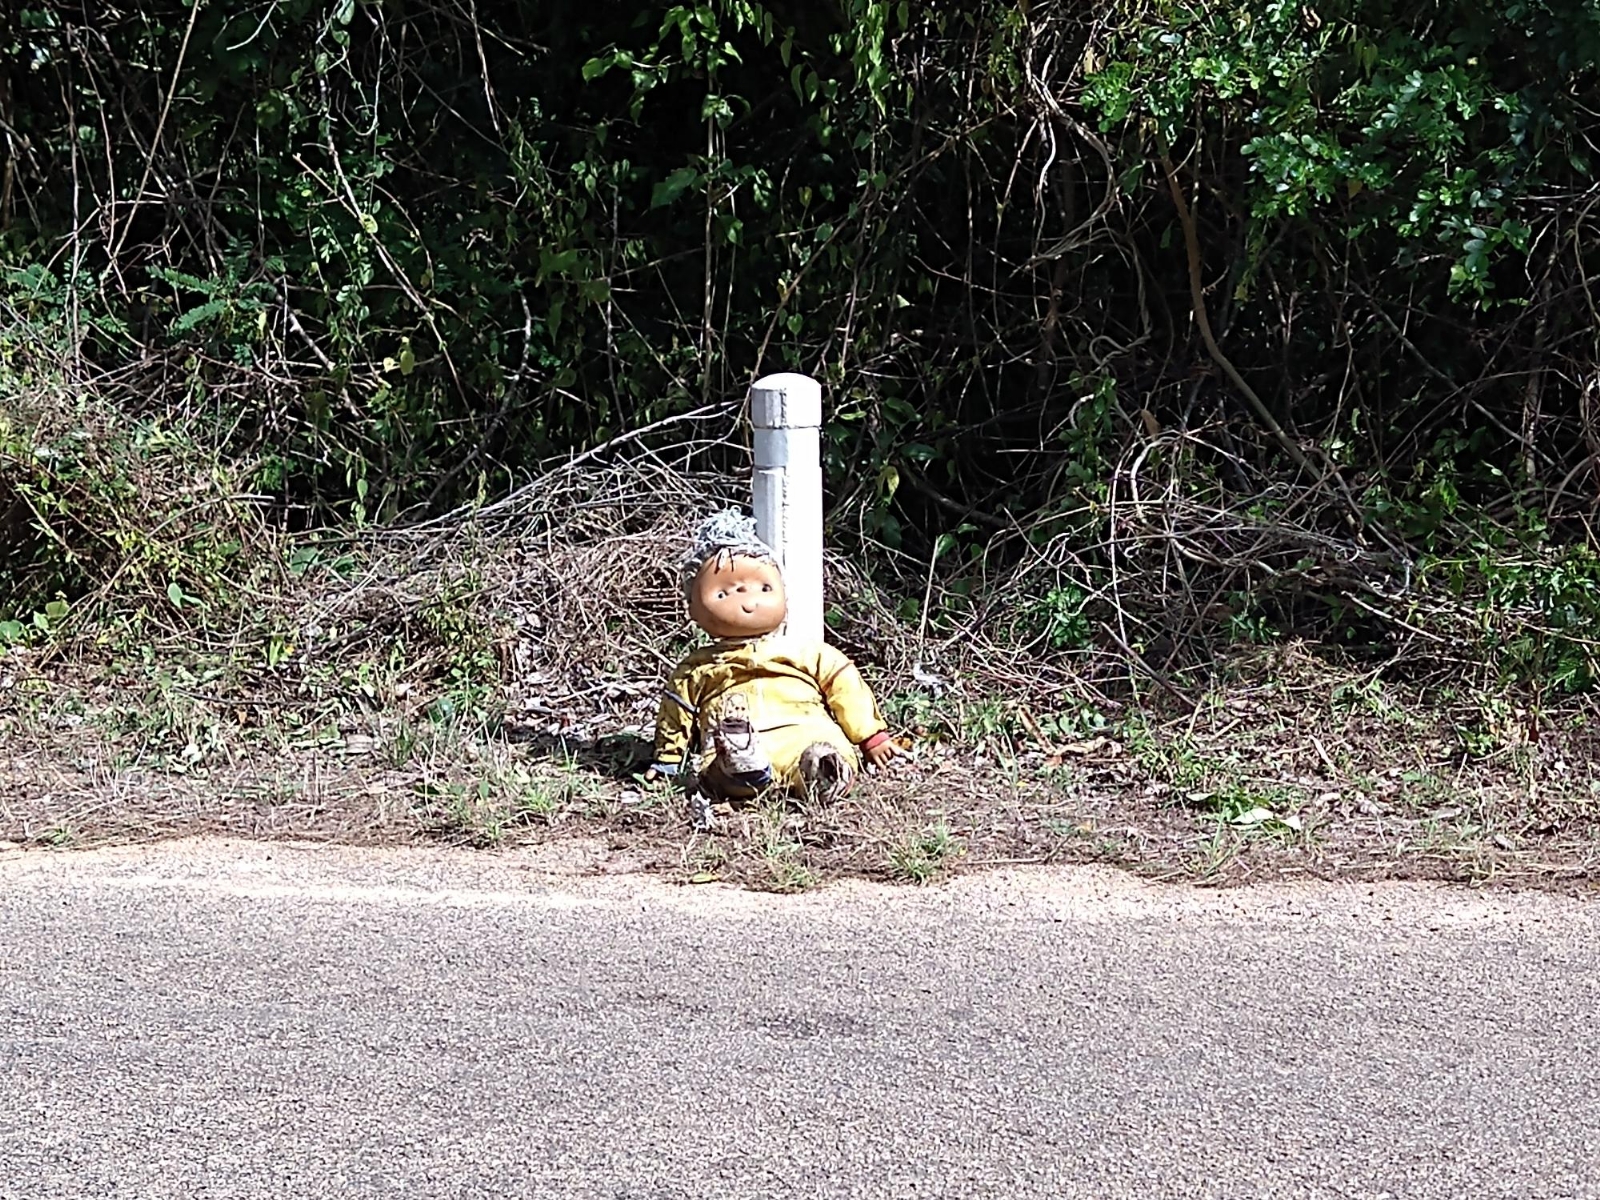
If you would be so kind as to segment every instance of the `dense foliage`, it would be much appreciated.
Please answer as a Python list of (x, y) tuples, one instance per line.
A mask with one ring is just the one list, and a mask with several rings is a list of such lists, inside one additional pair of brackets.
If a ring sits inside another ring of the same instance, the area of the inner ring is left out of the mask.
[[(1449, 597), (1510, 666), (1586, 683), (1599, 577), (1588, 532), (1600, 475), (1594, 237), (1600, 7), (1592, 0), (1123, 0), (1113, 3), (740, 0), (622, 5), (525, 0), (23, 0), (0, 19), (0, 299), (18, 320), (0, 339), (12, 393), (38, 388), (47, 361), (115, 401), (112, 438), (172, 427), (221, 450), (243, 489), (272, 495), (281, 511), (384, 520), (506, 490), (532, 462), (735, 395), (765, 370), (799, 368), (828, 383), (833, 504), (873, 538), (954, 562), (984, 545), (1054, 551), (1060, 569), (1041, 618), (1057, 643), (1093, 637), (1092, 605), (1113, 602), (1176, 643), (1221, 621), (1238, 637), (1297, 627), (1353, 639), (1461, 636), (1428, 606)], [(65, 485), (28, 421), (15, 417), (0, 433), (14, 491), (35, 513)], [(60, 568), (59, 538), (34, 538), (26, 553)]]

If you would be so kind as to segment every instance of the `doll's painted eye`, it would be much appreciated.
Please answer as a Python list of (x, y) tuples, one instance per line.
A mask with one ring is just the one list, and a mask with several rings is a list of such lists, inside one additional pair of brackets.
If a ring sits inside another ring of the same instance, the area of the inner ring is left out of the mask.
[(714, 597), (718, 600), (725, 600), (727, 597), (727, 592), (724, 590), (719, 590)]
[(762, 591), (765, 593), (770, 593), (773, 589), (771, 583), (764, 583), (762, 586)]

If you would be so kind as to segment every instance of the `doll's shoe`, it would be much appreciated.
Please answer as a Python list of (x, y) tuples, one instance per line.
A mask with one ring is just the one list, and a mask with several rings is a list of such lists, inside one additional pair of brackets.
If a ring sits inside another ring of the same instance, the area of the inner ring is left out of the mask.
[(758, 744), (745, 697), (733, 694), (726, 701), (719, 720), (710, 733), (721, 769), (730, 778), (741, 781), (752, 780), (764, 775), (770, 778), (771, 766)]
[(817, 743), (807, 748), (802, 754), (799, 764), (799, 772), (803, 790), (811, 802), (826, 805), (834, 804), (849, 790), (854, 778), (852, 770), (836, 748), (823, 743)]

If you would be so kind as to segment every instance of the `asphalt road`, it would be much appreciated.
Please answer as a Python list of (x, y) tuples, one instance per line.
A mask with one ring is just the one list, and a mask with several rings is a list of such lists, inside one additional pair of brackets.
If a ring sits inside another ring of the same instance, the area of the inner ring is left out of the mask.
[(1594, 912), (1581, 901), (1399, 886), (1286, 888), (1222, 893), (1156, 888), (1105, 872), (1012, 873), (919, 892), (852, 885), (792, 899), (674, 886), (535, 856), (350, 851), (200, 843), (108, 854), (0, 854), (0, 1195), (6, 1198), (639, 1197), (1518, 1197), (1600, 1196), (1600, 960)]

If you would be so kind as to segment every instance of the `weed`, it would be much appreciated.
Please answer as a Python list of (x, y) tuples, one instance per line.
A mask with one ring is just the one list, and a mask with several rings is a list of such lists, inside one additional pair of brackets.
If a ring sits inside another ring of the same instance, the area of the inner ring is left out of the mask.
[(77, 845), (80, 839), (80, 834), (72, 825), (63, 823), (49, 827), (34, 838), (35, 845), (55, 849), (68, 849)]
[(1412, 847), (1421, 854), (1449, 857), (1472, 852), (1478, 845), (1485, 831), (1483, 826), (1473, 821), (1463, 813), (1458, 813), (1424, 820), (1419, 829)]
[(383, 758), (392, 769), (400, 769), (409, 764), (418, 753), (423, 741), (423, 734), (415, 725), (408, 721), (401, 721), (392, 728), (381, 744)]
[(116, 706), (94, 714), (93, 720), (113, 738), (128, 739), (134, 744), (122, 750), (130, 765), (136, 764), (179, 775), (191, 772), (226, 754), (228, 736), (216, 707), (199, 698), (197, 691), (213, 684), (221, 671), (197, 675), (179, 664), (171, 670), (155, 672), (142, 696), (133, 703)]
[(1333, 688), (1330, 700), (1331, 706), (1336, 713), (1365, 713), (1390, 723), (1404, 723), (1407, 718), (1406, 712), (1390, 695), (1382, 680), (1375, 676), (1360, 680), (1341, 684)]
[(482, 574), (473, 568), (443, 578), (437, 596), (421, 608), (419, 615), (422, 626), (443, 651), (442, 690), (429, 707), (428, 715), (436, 725), (455, 725), (477, 732), (497, 725), (504, 717), (501, 664), (498, 649), (502, 633), (483, 601), (485, 588)]
[(1218, 821), (1210, 836), (1201, 842), (1195, 855), (1191, 860), (1190, 869), (1196, 878), (1202, 880), (1215, 880), (1237, 861), (1248, 835), (1244, 835), (1230, 827), (1226, 821)]
[(481, 846), (501, 845), (515, 830), (534, 824), (552, 824), (568, 811), (590, 808), (602, 793), (597, 782), (572, 759), (535, 764), (493, 758), (481, 764), (475, 778), (457, 779), (428, 778), (416, 786), (416, 795), (434, 836)]
[(913, 690), (892, 693), (884, 697), (881, 709), (890, 727), (911, 730), (920, 740), (944, 740), (954, 733), (949, 720), (947, 702), (939, 700), (922, 690)]
[(958, 711), (958, 726), (960, 739), (969, 743), (980, 744), (996, 740), (1010, 741), (1016, 729), (1016, 719), (1009, 705), (1001, 699), (988, 697), (962, 704)]
[(1436, 809), (1451, 802), (1454, 791), (1452, 784), (1434, 772), (1426, 769), (1408, 769), (1399, 772), (1399, 798), (1412, 809)]
[(820, 875), (803, 860), (803, 847), (788, 833), (783, 805), (779, 799), (771, 799), (761, 805), (756, 814), (757, 830), (756, 848), (764, 870), (760, 885), (769, 890), (786, 893), (809, 891), (820, 883)]
[(1088, 646), (1092, 627), (1086, 611), (1088, 599), (1082, 588), (1069, 584), (1051, 588), (1023, 610), (1021, 625), (1050, 650), (1057, 652), (1082, 650)]
[(1093, 835), (1094, 829), (1092, 825), (1082, 823), (1078, 821), (1059, 818), (1047, 818), (1043, 823), (1043, 828), (1052, 835), (1063, 840), (1079, 840)]
[(433, 835), (448, 841), (477, 846), (491, 846), (499, 844), (504, 835), (504, 814), (489, 803), (490, 792), (486, 781), (480, 780), (475, 785), (451, 781), (426, 781), (416, 786), (416, 795), (428, 819), (428, 828)]
[(717, 838), (694, 839), (690, 848), (686, 850), (683, 864), (685, 869), (694, 875), (715, 875), (728, 866), (730, 859), (728, 849), (722, 840)]
[(964, 851), (964, 847), (942, 821), (914, 835), (908, 836), (890, 849), (889, 856), (889, 874), (895, 879), (920, 885), (928, 883), (950, 867)]
[(1104, 713), (1088, 704), (1080, 703), (1035, 717), (1041, 735), (1059, 742), (1081, 741), (1092, 737), (1108, 735), (1112, 728)]
[(1292, 812), (1299, 805), (1301, 798), (1297, 792), (1280, 785), (1256, 785), (1234, 776), (1223, 780), (1216, 791), (1200, 803), (1204, 810), (1214, 813), (1224, 821), (1243, 823), (1254, 814), (1264, 811), (1272, 815), (1268, 818), (1258, 818), (1248, 822), (1252, 825), (1270, 829), (1282, 825), (1281, 815)]
[[(1267, 645), (1275, 643), (1280, 637), (1279, 632), (1264, 615), (1247, 610), (1231, 612), (1227, 620), (1227, 635), (1232, 642), (1250, 645)], [(1248, 604), (1249, 597), (1236, 593), (1235, 603)]]
[[(1146, 732), (1128, 743), (1141, 767), (1153, 778), (1171, 788), (1185, 804), (1228, 824), (1262, 810), (1278, 816), (1297, 808), (1303, 799), (1296, 790), (1275, 782), (1263, 784), (1250, 778), (1238, 758), (1232, 755), (1219, 756), (1207, 753), (1184, 735), (1160, 742)], [(1264, 820), (1254, 824), (1269, 825)]]
[(1111, 862), (1122, 862), (1129, 853), (1132, 842), (1128, 834), (1104, 834), (1095, 842), (1095, 853), (1101, 860)]

